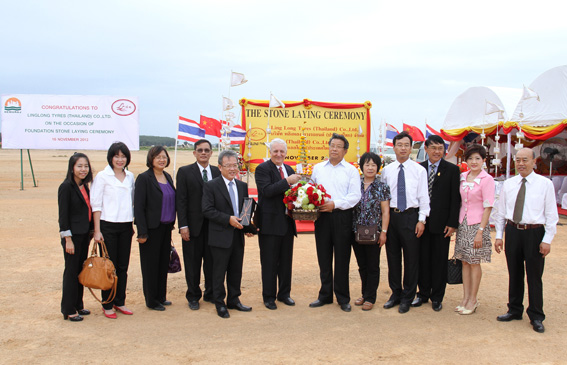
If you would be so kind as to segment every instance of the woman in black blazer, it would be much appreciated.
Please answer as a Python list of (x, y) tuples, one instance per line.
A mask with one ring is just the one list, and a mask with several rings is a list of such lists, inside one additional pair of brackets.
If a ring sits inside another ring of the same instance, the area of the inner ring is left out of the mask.
[(171, 305), (171, 301), (166, 301), (167, 278), (171, 246), (171, 234), (176, 215), (175, 202), (175, 190), (171, 176), (163, 170), (170, 164), (169, 155), (163, 146), (155, 146), (150, 149), (147, 156), (147, 165), (149, 169), (138, 176), (135, 183), (134, 206), (135, 223), (137, 228), (143, 284), (143, 290), (147, 307), (154, 310), (161, 311), (165, 310), (165, 305)]
[(82, 153), (75, 153), (69, 160), (67, 176), (58, 191), (59, 221), (61, 241), (64, 250), (65, 268), (63, 276), (63, 289), (61, 305), (61, 311), (65, 320), (76, 321), (83, 321), (82, 315), (87, 315), (91, 312), (83, 307), (83, 286), (79, 283), (78, 278), (83, 262), (87, 259), (89, 244), (92, 237), (92, 213), (89, 198), (89, 190), (88, 183), (92, 181), (92, 173), (88, 157)]

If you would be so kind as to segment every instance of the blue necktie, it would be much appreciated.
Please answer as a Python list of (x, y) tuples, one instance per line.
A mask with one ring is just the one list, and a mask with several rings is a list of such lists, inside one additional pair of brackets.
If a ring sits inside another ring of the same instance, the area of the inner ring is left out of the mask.
[(397, 199), (397, 206), (400, 211), (405, 211), (406, 209), (406, 192), (405, 179), (404, 166), (400, 163), (400, 168), (398, 176), (398, 181), (397, 188), (398, 192)]
[(228, 185), (229, 185), (229, 193), (231, 200), (234, 213), (235, 216), (238, 216), (237, 201), (234, 191), (233, 187), (234, 185), (234, 181), (230, 181)]

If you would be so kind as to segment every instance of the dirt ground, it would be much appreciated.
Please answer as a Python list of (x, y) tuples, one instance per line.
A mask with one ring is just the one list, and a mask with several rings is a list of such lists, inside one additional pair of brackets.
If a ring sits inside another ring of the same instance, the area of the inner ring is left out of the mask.
[[(402, 315), (396, 309), (386, 310), (381, 306), (389, 297), (385, 251), (381, 257), (381, 276), (377, 304), (371, 312), (363, 312), (356, 306), (351, 313), (342, 312), (336, 304), (313, 309), (307, 305), (318, 296), (319, 280), (313, 234), (302, 234), (296, 239), (292, 293), (297, 305), (290, 308), (280, 303), (276, 311), (267, 310), (262, 304), (259, 253), (257, 238), (246, 238), (241, 302), (254, 308), (250, 313), (232, 312), (229, 320), (218, 318), (213, 304), (202, 302), (200, 311), (190, 311), (184, 296), (186, 288), (184, 273), (169, 274), (168, 297), (174, 304), (164, 312), (151, 311), (145, 307), (142, 293), (138, 243), (133, 243), (126, 305), (135, 312), (133, 316), (118, 315), (117, 321), (103, 317), (100, 305), (85, 291), (85, 306), (93, 312), (78, 324), (64, 321), (60, 312), (63, 259), (57, 224), (57, 190), (65, 175), (70, 151), (30, 151), (38, 187), (33, 187), (27, 155), (24, 150), (24, 170), (25, 190), (20, 190), (20, 152), (16, 150), (0, 150), (0, 158), (3, 168), (0, 176), (0, 275), (2, 290), (0, 303), (0, 364), (36, 363), (113, 363), (136, 364), (171, 363), (230, 363), (245, 364), (268, 363), (339, 363), (343, 364), (376, 362), (399, 363), (567, 363), (567, 320), (565, 302), (567, 295), (564, 281), (567, 277), (566, 218), (561, 219), (544, 274), (545, 321), (546, 333), (533, 332), (526, 315), (522, 321), (499, 323), (495, 317), (506, 312), (508, 275), (504, 256), (494, 253), (490, 264), (484, 264), (479, 299), (482, 303), (476, 313), (470, 316), (461, 316), (452, 311), (461, 298), (462, 286), (448, 286), (442, 312), (433, 312), (429, 303)], [(351, 302), (359, 296), (361, 286), (353, 254), (350, 268)], [(130, 170), (136, 175), (145, 170), (146, 151), (133, 152)], [(106, 152), (87, 151), (95, 171), (101, 171), (106, 164)], [(177, 166), (194, 162), (191, 152), (183, 151), (178, 154)], [(181, 252), (181, 237), (174, 233), (174, 241)], [(172, 172), (173, 162), (167, 170)]]

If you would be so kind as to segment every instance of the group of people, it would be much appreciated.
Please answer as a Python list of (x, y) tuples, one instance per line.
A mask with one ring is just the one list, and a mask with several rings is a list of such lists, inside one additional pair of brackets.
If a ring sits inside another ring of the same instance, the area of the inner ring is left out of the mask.
[[(124, 143), (114, 143), (108, 150), (108, 166), (95, 177), (89, 193), (92, 172), (87, 155), (76, 153), (70, 158), (67, 177), (59, 189), (59, 221), (65, 260), (61, 310), (66, 320), (79, 321), (90, 312), (82, 307), (83, 288), (76, 278), (86, 257), (91, 235), (97, 243), (104, 241), (117, 272), (118, 283), (114, 300), (108, 301), (109, 292), (102, 291), (104, 316), (116, 319), (116, 311), (130, 316), (133, 312), (125, 306), (125, 293), (134, 221), (137, 227), (145, 299), (148, 308), (163, 311), (171, 302), (166, 299), (167, 274), (172, 232), (176, 214), (181, 237), (187, 285), (186, 299), (191, 310), (198, 310), (200, 299), (214, 303), (219, 317), (230, 318), (229, 309), (247, 312), (253, 309), (240, 302), (245, 236), (259, 235), (263, 303), (267, 309), (277, 310), (277, 301), (290, 306), (296, 305), (291, 296), (293, 246), (297, 231), (295, 222), (283, 201), (286, 191), (302, 178), (284, 161), (287, 154), (286, 141), (274, 138), (269, 144), (270, 158), (256, 168), (255, 176), (258, 193), (258, 204), (252, 225), (243, 226), (239, 217), (248, 194), (247, 184), (237, 179), (239, 168), (236, 152), (224, 150), (218, 156), (218, 168), (211, 165), (212, 144), (204, 139), (194, 143), (196, 162), (179, 169), (175, 187), (170, 175), (164, 171), (170, 161), (167, 151), (161, 146), (150, 148), (147, 159), (148, 170), (136, 178), (126, 168), (130, 161), (130, 152)], [(317, 299), (308, 305), (314, 309), (336, 301), (343, 311), (350, 312), (349, 267), (352, 247), (359, 267), (362, 295), (353, 302), (367, 312), (375, 305), (380, 276), (380, 251), (385, 244), (388, 266), (388, 281), (392, 294), (383, 306), (387, 309), (399, 305), (398, 312), (404, 313), (431, 300), (433, 311), (441, 311), (445, 292), (450, 241), (456, 231), (454, 258), (462, 261), (463, 297), (455, 311), (462, 315), (474, 314), (480, 303), (477, 297), (482, 274), (480, 263), (490, 262), (492, 251), (489, 220), (495, 201), (495, 182), (483, 169), (487, 153), (482, 145), (472, 145), (463, 153), (470, 170), (462, 174), (458, 167), (444, 160), (445, 146), (442, 137), (432, 135), (424, 143), (429, 158), (420, 165), (410, 159), (413, 140), (407, 132), (402, 132), (393, 139), (396, 160), (379, 173), (382, 162), (379, 156), (371, 152), (364, 153), (358, 162), (363, 174), (344, 159), (350, 145), (343, 135), (333, 133), (329, 141), (329, 159), (314, 166), (311, 179), (324, 187), (331, 198), (319, 207), (320, 216), (315, 222), (315, 238), (321, 285)], [(516, 153), (516, 164), (519, 175), (505, 182), (496, 209), (496, 253), (503, 249), (502, 232), (506, 232), (506, 256), (510, 280), (508, 312), (496, 319), (503, 322), (523, 318), (524, 264), (528, 278), (529, 304), (527, 312), (534, 330), (543, 333), (542, 277), (545, 257), (549, 252), (558, 219), (552, 182), (533, 171), (535, 157), (532, 150), (525, 148)], [(375, 244), (357, 243), (358, 230), (371, 226), (376, 232)], [(202, 266), (204, 276), (204, 292), (200, 287)]]

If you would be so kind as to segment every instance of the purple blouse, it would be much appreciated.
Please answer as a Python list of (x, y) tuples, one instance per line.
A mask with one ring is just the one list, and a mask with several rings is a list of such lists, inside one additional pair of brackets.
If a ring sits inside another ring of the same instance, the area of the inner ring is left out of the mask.
[(160, 223), (173, 223), (175, 220), (175, 215), (176, 211), (175, 206), (175, 192), (173, 188), (167, 183), (165, 184), (159, 183), (161, 189), (163, 194), (162, 205), (161, 218)]

